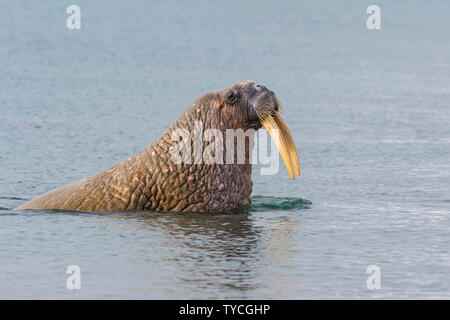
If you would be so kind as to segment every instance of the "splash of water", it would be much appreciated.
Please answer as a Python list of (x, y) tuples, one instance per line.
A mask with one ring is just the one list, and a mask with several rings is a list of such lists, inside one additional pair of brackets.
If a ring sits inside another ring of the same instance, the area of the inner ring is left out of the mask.
[(266, 196), (256, 195), (252, 197), (252, 202), (244, 208), (244, 212), (257, 212), (285, 210), (299, 210), (308, 209), (312, 207), (312, 202), (306, 199), (294, 197), (284, 197)]

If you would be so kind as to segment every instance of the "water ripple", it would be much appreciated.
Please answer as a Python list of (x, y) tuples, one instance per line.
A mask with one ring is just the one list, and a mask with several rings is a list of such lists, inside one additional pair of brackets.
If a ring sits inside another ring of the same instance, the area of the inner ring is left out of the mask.
[(21, 198), (17, 197), (4, 197), (0, 196), (0, 200), (17, 200), (28, 201), (28, 199)]

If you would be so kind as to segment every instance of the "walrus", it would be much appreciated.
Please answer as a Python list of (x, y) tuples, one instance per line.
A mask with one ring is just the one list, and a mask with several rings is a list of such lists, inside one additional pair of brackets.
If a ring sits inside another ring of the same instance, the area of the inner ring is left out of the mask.
[[(245, 161), (235, 161), (237, 157), (232, 156), (233, 162), (220, 161), (227, 157), (226, 153), (221, 154), (213, 148), (211, 155), (220, 158), (214, 162), (209, 162), (204, 159), (194, 159), (195, 154), (184, 154), (181, 162), (173, 161), (174, 157), (182, 155), (182, 149), (174, 153), (174, 148), (180, 145), (186, 146), (188, 151), (197, 148), (200, 144), (187, 140), (186, 136), (173, 140), (178, 132), (188, 132), (191, 138), (195, 137), (198, 123), (202, 124), (204, 130), (213, 129), (227, 137), (225, 133), (229, 129), (246, 131), (250, 129), (257, 130), (263, 126), (274, 140), (292, 179), (300, 173), (298, 154), (292, 135), (280, 115), (281, 103), (272, 91), (252, 81), (242, 81), (224, 89), (203, 94), (156, 140), (136, 155), (107, 170), (77, 182), (50, 191), (14, 209), (14, 210), (45, 209), (97, 212), (124, 211), (164, 211), (187, 212), (228, 212), (238, 210), (250, 203), (253, 184), (251, 176), (252, 166), (249, 160), (252, 136), (246, 137), (249, 147), (245, 149)], [(219, 136), (218, 140), (211, 137), (210, 144), (227, 142)], [(205, 146), (208, 141), (201, 141), (200, 147)], [(232, 149), (237, 152), (237, 143)]]

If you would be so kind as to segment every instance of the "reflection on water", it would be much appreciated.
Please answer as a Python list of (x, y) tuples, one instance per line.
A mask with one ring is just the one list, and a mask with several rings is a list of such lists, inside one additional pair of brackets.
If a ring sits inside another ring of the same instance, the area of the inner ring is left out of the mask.
[[(266, 220), (245, 212), (224, 214), (137, 213), (120, 213), (107, 216), (125, 222), (125, 227), (129, 233), (132, 229), (137, 229), (148, 234), (152, 241), (159, 248), (157, 252), (151, 249), (143, 253), (144, 256), (152, 252), (160, 257), (160, 265), (174, 268), (174, 275), (182, 286), (200, 288), (213, 292), (218, 289), (238, 290), (244, 294), (262, 285), (260, 278), (265, 271), (267, 258), (278, 264), (286, 266), (292, 265), (291, 250), (298, 245), (296, 235), (299, 231), (297, 219), (289, 218), (289, 212), (280, 209), (280, 215), (273, 215), (273, 208), (270, 218)], [(257, 196), (257, 207), (261, 211), (263, 203), (292, 203), (294, 198), (285, 199)]]
[(299, 244), (295, 237), (299, 232), (299, 218), (294, 219), (288, 216), (277, 218), (267, 232), (267, 238), (266, 245), (267, 249), (281, 265), (287, 266), (292, 264), (292, 258), (289, 251), (299, 245)]
[(260, 259), (262, 248), (260, 244), (262, 228), (255, 226), (247, 213), (229, 214), (150, 214), (135, 216), (116, 216), (114, 217), (132, 223), (131, 228), (147, 229), (151, 236), (157, 233), (163, 243), (160, 248), (165, 251), (159, 252), (164, 265), (176, 267), (176, 277), (187, 283), (201, 287), (226, 286), (241, 290), (247, 290), (252, 288), (255, 267)]

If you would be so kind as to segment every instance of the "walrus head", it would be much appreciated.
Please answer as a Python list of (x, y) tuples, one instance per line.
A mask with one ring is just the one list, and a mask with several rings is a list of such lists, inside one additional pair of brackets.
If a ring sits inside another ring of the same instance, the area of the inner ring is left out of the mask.
[(280, 114), (282, 106), (279, 100), (273, 92), (262, 85), (256, 84), (252, 81), (242, 81), (224, 89), (219, 92), (221, 102), (220, 106), (222, 115), (232, 121), (234, 127), (245, 129), (251, 128), (256, 130), (263, 126), (269, 133), (277, 147), (282, 157), (291, 178), (295, 180), (294, 169), (297, 175), (300, 175), (300, 168), (297, 150), (291, 133)]

